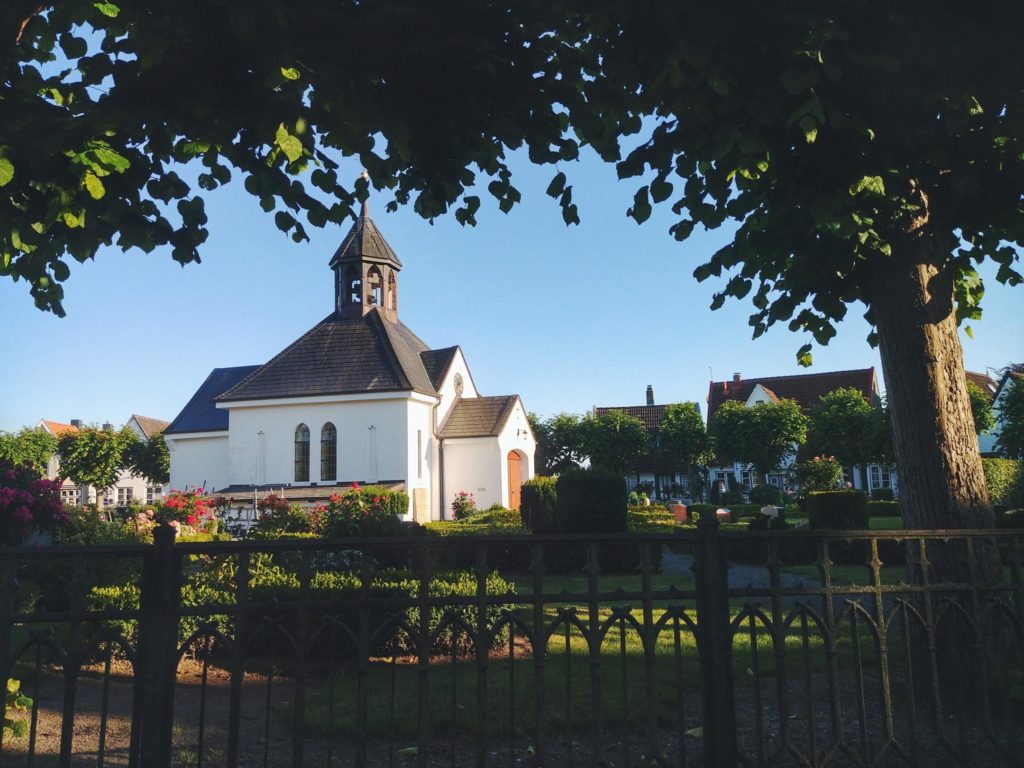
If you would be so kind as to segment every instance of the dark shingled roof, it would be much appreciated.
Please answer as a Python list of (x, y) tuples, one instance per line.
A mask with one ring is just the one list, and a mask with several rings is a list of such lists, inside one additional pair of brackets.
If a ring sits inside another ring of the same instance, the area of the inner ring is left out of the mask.
[(448, 348), (423, 352), (420, 356), (427, 373), (435, 389), (440, 389), (442, 383), (459, 348), (457, 345)]
[(863, 369), (785, 376), (744, 379), (738, 382), (733, 381), (711, 382), (709, 387), (708, 404), (708, 423), (710, 423), (716, 409), (727, 400), (746, 401), (756, 385), (760, 384), (778, 398), (795, 400), (805, 411), (817, 405), (821, 397), (839, 388), (855, 388), (871, 403), (877, 402), (878, 397), (874, 367)]
[(179, 414), (164, 431), (165, 434), (227, 430), (229, 417), (227, 410), (217, 408), (214, 401), (217, 396), (229, 389), (259, 368), (259, 366), (253, 365), (214, 369)]
[(402, 263), (369, 216), (365, 203), (360, 214), (330, 262), (332, 268), (340, 262), (374, 261), (388, 264), (397, 269), (402, 269)]
[(431, 395), (436, 393), (420, 355), (428, 350), (427, 345), (403, 324), (386, 320), (379, 308), (375, 308), (359, 319), (345, 319), (335, 313), (326, 318), (292, 344), (235, 386), (218, 397), (217, 402), (395, 391), (415, 391)]
[(497, 436), (507, 421), (518, 399), (518, 395), (467, 398), (459, 400), (454, 406), (440, 431), (441, 439)]

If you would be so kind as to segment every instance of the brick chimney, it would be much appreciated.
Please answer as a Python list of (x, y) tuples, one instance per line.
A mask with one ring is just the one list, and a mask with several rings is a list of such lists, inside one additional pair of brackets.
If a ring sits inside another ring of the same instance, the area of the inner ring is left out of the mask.
[(654, 405), (654, 396), (653, 389), (652, 385), (647, 385), (646, 392), (646, 403), (649, 407)]
[(82, 426), (82, 421), (79, 419), (71, 419), (69, 424), (73, 427), (80, 429)]
[(102, 430), (108, 432), (114, 431), (113, 430), (113, 425), (109, 422), (105, 422), (102, 426)]
[(737, 372), (736, 371), (733, 375), (733, 383), (736, 384), (740, 384), (742, 381), (741, 373)]

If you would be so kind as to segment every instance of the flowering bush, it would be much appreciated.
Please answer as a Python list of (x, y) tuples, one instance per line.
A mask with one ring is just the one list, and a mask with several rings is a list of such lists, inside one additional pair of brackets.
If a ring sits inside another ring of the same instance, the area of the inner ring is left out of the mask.
[(476, 503), (472, 494), (464, 491), (459, 491), (452, 503), (451, 507), (454, 520), (462, 520), (473, 515), (476, 510)]
[(818, 456), (798, 464), (795, 468), (795, 476), (804, 497), (813, 492), (832, 491), (837, 489), (842, 478), (842, 468), (838, 461), (832, 456)]
[(198, 532), (207, 533), (216, 533), (217, 521), (215, 509), (210, 503), (210, 498), (201, 489), (191, 488), (184, 491), (174, 490), (164, 497), (162, 504), (153, 518), (156, 522), (168, 524), (180, 533), (183, 525)]
[(60, 498), (61, 481), (40, 478), (31, 464), (15, 464), (7, 460), (0, 460), (0, 544), (11, 545), (19, 544), (33, 531), (55, 531), (67, 523), (67, 517)]
[(396, 533), (400, 528), (399, 516), (405, 513), (408, 508), (408, 495), (403, 492), (390, 490), (379, 486), (369, 486), (361, 489), (357, 484), (353, 484), (352, 488), (340, 494), (332, 495), (319, 527), (321, 534), (327, 537), (337, 537), (361, 535), (385, 535)]
[(318, 505), (314, 507), (305, 507), (295, 501), (290, 503), (285, 499), (272, 494), (257, 503), (259, 514), (256, 527), (259, 531), (274, 533), (308, 533), (316, 531), (319, 527), (323, 516), (327, 509), (326, 505)]

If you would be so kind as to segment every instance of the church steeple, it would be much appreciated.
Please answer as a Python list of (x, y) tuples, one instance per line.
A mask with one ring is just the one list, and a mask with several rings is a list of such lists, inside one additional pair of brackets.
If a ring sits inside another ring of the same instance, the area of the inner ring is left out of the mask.
[(397, 274), (402, 268), (401, 262), (369, 216), (368, 207), (364, 201), (359, 216), (330, 262), (330, 266), (335, 273), (335, 310), (348, 319), (357, 319), (365, 315), (374, 308), (380, 308), (387, 319), (397, 322)]

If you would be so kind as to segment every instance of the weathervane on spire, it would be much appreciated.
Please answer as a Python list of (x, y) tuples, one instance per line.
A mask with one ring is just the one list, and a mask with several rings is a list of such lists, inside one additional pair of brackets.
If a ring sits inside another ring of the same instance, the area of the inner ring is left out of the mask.
[[(360, 218), (365, 218), (369, 215), (368, 206), (368, 200), (365, 200), (362, 202)], [(370, 179), (369, 174), (365, 168), (360, 172), (360, 177), (367, 182), (367, 185), (369, 185)]]

